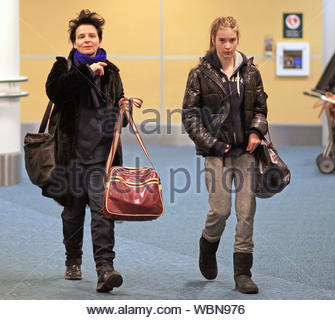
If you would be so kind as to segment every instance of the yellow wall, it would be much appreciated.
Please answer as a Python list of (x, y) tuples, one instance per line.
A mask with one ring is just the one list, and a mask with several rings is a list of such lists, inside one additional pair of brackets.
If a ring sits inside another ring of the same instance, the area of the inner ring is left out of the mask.
[[(56, 55), (67, 55), (71, 48), (67, 32), (68, 21), (72, 18), (84, 7), (103, 15), (106, 21), (103, 37), (103, 45), (109, 56), (119, 57), (112, 61), (120, 68), (126, 95), (144, 98), (144, 109), (135, 113), (135, 121), (153, 118), (153, 113), (142, 114), (143, 110), (153, 108), (159, 111), (163, 104), (163, 118), (166, 122), (166, 111), (181, 108), (188, 71), (199, 62), (194, 57), (202, 56), (208, 47), (209, 37), (209, 26), (213, 19), (220, 15), (234, 15), (240, 24), (241, 36), (239, 49), (249, 56), (262, 57), (264, 40), (265, 35), (271, 35), (275, 42), (291, 42), (295, 40), (282, 39), (282, 13), (287, 12), (303, 12), (303, 39), (296, 40), (310, 43), (311, 50), (310, 77), (276, 77), (275, 59), (256, 59), (256, 63), (261, 71), (265, 89), (269, 96), (269, 121), (273, 123), (319, 123), (316, 110), (312, 108), (314, 100), (302, 95), (302, 91), (314, 88), (322, 72), (321, 62), (322, 48), (322, 0), (307, 1), (303, 0), (241, 0), (237, 1), (213, 0), (100, 0), (90, 1), (86, 0), (76, 1), (54, 0), (20, 0), (21, 56), (21, 75), (29, 76), (29, 82), (22, 84), (22, 89), (29, 91), (29, 97), (21, 99), (21, 118), (23, 122), (40, 121), (47, 101), (44, 88), (46, 79)], [(163, 3), (164, 24), (162, 31), (160, 25), (161, 3)], [(171, 119), (175, 122), (180, 122), (180, 116), (177, 112)], [(164, 99), (161, 103), (161, 85)], [(161, 44), (161, 31), (165, 35)], [(161, 54), (165, 55), (164, 61), (159, 58)], [(161, 46), (165, 51), (161, 53)], [(185, 60), (185, 56), (192, 57)]]

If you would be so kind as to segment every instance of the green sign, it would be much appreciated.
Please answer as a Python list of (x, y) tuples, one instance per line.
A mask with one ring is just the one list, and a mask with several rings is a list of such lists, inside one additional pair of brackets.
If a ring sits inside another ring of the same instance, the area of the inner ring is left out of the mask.
[(283, 16), (283, 38), (302, 38), (303, 18), (303, 14), (301, 13), (284, 13)]

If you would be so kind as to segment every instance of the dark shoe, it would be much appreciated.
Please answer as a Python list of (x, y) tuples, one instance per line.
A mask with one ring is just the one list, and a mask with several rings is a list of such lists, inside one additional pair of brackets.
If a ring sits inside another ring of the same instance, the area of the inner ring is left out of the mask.
[(251, 278), (252, 275), (250, 271), (253, 263), (253, 257), (252, 253), (234, 253), (234, 278), (236, 286), (236, 289), (242, 293), (253, 294), (258, 293), (258, 287)]
[(66, 266), (66, 271), (64, 277), (65, 279), (70, 280), (80, 280), (82, 279), (81, 266), (75, 264), (73, 265)]
[(96, 291), (101, 292), (107, 292), (111, 291), (115, 287), (119, 287), (123, 284), (123, 279), (120, 273), (115, 270), (112, 266), (108, 265), (104, 265), (98, 268), (97, 267), (98, 281)]
[(215, 279), (217, 275), (218, 271), (216, 257), (216, 252), (218, 248), (219, 242), (219, 241), (212, 243), (208, 241), (202, 236), (199, 243), (200, 244), (199, 265), (200, 270), (202, 274), (206, 279), (211, 280)]
[(258, 293), (258, 288), (257, 286), (251, 278), (250, 276), (244, 275), (240, 275), (233, 278), (235, 278), (236, 289), (242, 293), (250, 294), (254, 294)]

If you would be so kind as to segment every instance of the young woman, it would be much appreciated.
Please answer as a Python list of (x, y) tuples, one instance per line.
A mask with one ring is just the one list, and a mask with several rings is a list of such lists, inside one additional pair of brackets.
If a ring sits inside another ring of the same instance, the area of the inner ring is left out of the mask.
[[(114, 221), (103, 217), (102, 209), (104, 188), (104, 168), (110, 149), (113, 137), (113, 125), (118, 114), (120, 107), (129, 107), (128, 103), (123, 101), (123, 88), (118, 69), (115, 65), (108, 61), (106, 51), (101, 48), (102, 34), (104, 19), (94, 12), (87, 10), (82, 10), (78, 17), (69, 22), (69, 34), (73, 47), (68, 58), (58, 57), (52, 68), (47, 80), (46, 87), (47, 95), (55, 105), (50, 121), (49, 130), (55, 130), (57, 173), (54, 177), (56, 184), (44, 190), (42, 194), (53, 198), (65, 207), (62, 214), (64, 244), (66, 251), (66, 266), (65, 279), (72, 280), (79, 280), (83, 277), (81, 271), (82, 257), (83, 231), (86, 205), (91, 208), (91, 230), (93, 246), (93, 251), (98, 277), (97, 292), (107, 292), (121, 285), (123, 281), (121, 274), (114, 269), (113, 263), (115, 255), (114, 249)], [(120, 147), (114, 160), (114, 165), (122, 165), (122, 155)]]
[[(207, 214), (205, 225), (200, 240), (199, 268), (202, 274), (206, 279), (215, 279), (218, 271), (217, 267), (216, 254), (221, 236), (225, 228), (227, 220), (231, 212), (231, 193), (236, 192), (235, 208), (237, 220), (234, 249), (234, 277), (237, 290), (244, 293), (258, 293), (258, 288), (251, 278), (251, 269), (253, 261), (253, 224), (256, 206), (255, 197), (251, 184), (254, 165), (254, 152), (267, 130), (267, 107), (266, 102), (267, 96), (263, 89), (260, 73), (253, 63), (253, 58), (249, 59), (241, 52), (236, 50), (239, 42), (240, 33), (237, 21), (232, 17), (219, 17), (212, 22), (210, 36), (210, 45), (206, 55), (201, 60), (199, 65), (190, 71), (183, 103), (183, 123), (188, 134), (195, 144), (197, 154), (205, 157), (205, 178), (209, 196), (210, 209)], [(232, 190), (233, 181), (236, 189)]]

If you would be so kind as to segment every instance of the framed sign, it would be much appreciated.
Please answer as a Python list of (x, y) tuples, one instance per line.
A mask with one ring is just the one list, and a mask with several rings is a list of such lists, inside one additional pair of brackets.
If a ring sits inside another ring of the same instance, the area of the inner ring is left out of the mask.
[(283, 16), (283, 38), (302, 38), (303, 34), (303, 14), (301, 13), (284, 13)]
[(277, 43), (276, 63), (277, 67), (277, 76), (308, 76), (309, 72), (310, 56), (309, 43), (302, 42), (298, 42), (294, 43), (290, 42), (291, 43)]
[(266, 35), (264, 41), (264, 53), (265, 57), (273, 57), (273, 40), (272, 36), (268, 35)]

